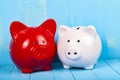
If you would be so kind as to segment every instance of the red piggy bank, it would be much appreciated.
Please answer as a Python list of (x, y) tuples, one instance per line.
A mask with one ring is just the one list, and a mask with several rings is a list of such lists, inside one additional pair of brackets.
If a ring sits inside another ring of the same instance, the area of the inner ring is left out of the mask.
[(56, 45), (54, 39), (56, 28), (56, 23), (53, 19), (49, 19), (47, 20), (39, 26), (37, 27), (28, 27), (22, 23), (17, 21), (12, 22), (10, 26), (10, 31), (12, 38), (10, 45), (10, 55), (13, 61), (18, 68), (24, 73), (31, 73), (37, 71), (42, 71), (40, 70), (44, 71), (52, 69), (51, 68), (51, 64), (54, 58), (56, 51)]

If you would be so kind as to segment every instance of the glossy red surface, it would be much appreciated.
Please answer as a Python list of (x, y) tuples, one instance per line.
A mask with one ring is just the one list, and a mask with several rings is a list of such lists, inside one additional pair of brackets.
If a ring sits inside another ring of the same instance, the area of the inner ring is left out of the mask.
[(10, 31), (12, 38), (10, 45), (10, 55), (13, 61), (18, 68), (20, 68), (23, 73), (29, 73), (37, 71), (46, 70), (50, 70), (51, 68), (51, 64), (55, 55), (56, 51), (56, 45), (54, 39), (56, 28), (56, 23), (53, 19), (49, 19), (47, 20), (39, 26), (37, 27), (28, 27), (22, 23), (17, 21), (12, 22), (10, 26)]

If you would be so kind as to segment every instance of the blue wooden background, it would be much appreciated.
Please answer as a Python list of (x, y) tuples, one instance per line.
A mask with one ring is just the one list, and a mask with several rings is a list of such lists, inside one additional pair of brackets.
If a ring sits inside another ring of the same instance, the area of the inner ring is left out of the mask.
[[(73, 26), (84, 25), (94, 25), (96, 28), (102, 40), (103, 50), (102, 48), (102, 53), (100, 59), (107, 59), (120, 58), (120, 14), (120, 0), (1, 0), (0, 3), (0, 64), (12, 64), (12, 62), (9, 55), (9, 45), (11, 38), (9, 31), (9, 26), (12, 21), (17, 20), (18, 20), (24, 23), (29, 26), (37, 26), (42, 23), (45, 19), (49, 18), (53, 18), (55, 19), (57, 23), (57, 27), (64, 24), (65, 25), (67, 25), (71, 27)], [(58, 33), (56, 31), (56, 35), (55, 39), (57, 43), (58, 36)], [(57, 57), (56, 60), (58, 60)]]

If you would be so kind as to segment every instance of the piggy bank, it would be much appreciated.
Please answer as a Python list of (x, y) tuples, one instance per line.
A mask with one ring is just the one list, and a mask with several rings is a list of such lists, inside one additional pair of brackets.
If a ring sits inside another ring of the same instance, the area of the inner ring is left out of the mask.
[(96, 63), (100, 55), (102, 46), (101, 43), (101, 41), (99, 35), (98, 35), (94, 26), (80, 26), (72, 28), (70, 28), (66, 26), (63, 25), (59, 27), (59, 32), (58, 30), (59, 34), (58, 32), (59, 36), (58, 43), (57, 49), (58, 47), (58, 56), (61, 62), (63, 63), (63, 67), (67, 69), (71, 68), (72, 67), (87, 69), (91, 69), (93, 68), (95, 63)]
[(17, 21), (12, 22), (10, 26), (10, 31), (12, 38), (10, 45), (9, 51), (10, 49), (10, 55), (12, 59), (12, 60), (19, 69), (24, 73), (29, 73), (37, 71), (42, 71), (40, 70), (44, 71), (52, 69), (51, 68), (51, 64), (55, 55), (56, 51), (56, 45), (54, 39), (56, 28), (56, 24), (54, 20), (53, 19), (49, 19), (47, 20), (39, 26), (37, 27), (28, 27), (22, 23)]

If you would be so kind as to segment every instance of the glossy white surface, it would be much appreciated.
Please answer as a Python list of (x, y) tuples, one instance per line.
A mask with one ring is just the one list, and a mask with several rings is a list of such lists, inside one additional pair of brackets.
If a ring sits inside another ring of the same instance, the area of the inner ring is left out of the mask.
[(63, 67), (68, 69), (72, 67), (81, 67), (87, 69), (91, 69), (95, 66), (94, 65), (97, 61), (101, 53), (102, 46), (100, 38), (96, 31), (95, 27), (93, 26), (79, 26), (72, 28), (70, 28), (66, 26), (63, 25), (59, 27), (59, 34), (58, 32), (59, 36), (58, 43), (57, 49), (58, 47), (58, 55), (60, 59), (63, 64)]

